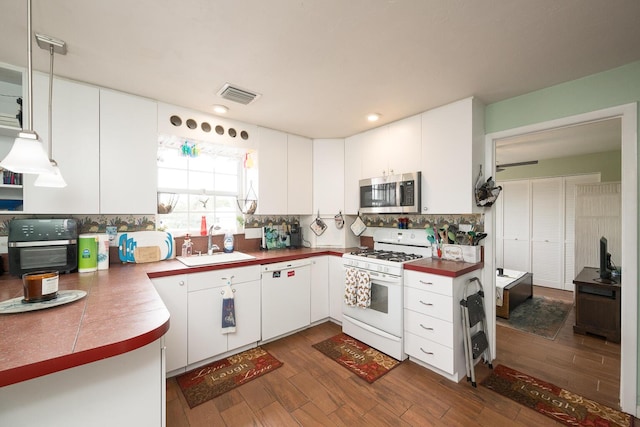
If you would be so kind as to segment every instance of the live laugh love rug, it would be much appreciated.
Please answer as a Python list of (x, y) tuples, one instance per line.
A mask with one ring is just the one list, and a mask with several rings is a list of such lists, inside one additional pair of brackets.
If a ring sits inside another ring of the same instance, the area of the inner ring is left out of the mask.
[(281, 367), (282, 363), (262, 348), (258, 347), (218, 361), (191, 371), (177, 377), (177, 382), (183, 393), (190, 408), (197, 406), (245, 383)]
[(629, 415), (613, 409), (551, 384), (499, 364), (481, 385), (555, 420), (568, 426), (621, 427), (629, 427), (634, 425), (633, 417)]
[(343, 333), (341, 333), (331, 338), (313, 345), (313, 347), (368, 382), (372, 383), (398, 365), (400, 362)]

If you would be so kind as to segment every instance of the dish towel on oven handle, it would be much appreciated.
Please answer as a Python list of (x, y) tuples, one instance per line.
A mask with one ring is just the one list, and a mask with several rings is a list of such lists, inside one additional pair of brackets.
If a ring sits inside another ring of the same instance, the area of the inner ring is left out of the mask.
[(356, 294), (357, 290), (357, 270), (352, 267), (348, 267), (345, 272), (345, 286), (344, 301), (347, 306), (351, 307), (355, 307), (357, 302), (357, 298)]
[(357, 272), (357, 290), (356, 303), (357, 307), (364, 308), (370, 307), (371, 303), (371, 283), (369, 273), (361, 270)]
[(223, 290), (222, 309), (222, 334), (232, 333), (236, 332), (236, 319), (235, 314), (234, 295), (234, 291), (228, 283)]

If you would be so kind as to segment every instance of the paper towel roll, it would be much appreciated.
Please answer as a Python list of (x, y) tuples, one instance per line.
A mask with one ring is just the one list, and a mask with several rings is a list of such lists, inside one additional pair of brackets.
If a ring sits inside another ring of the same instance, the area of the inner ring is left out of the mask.
[(78, 237), (78, 273), (93, 272), (97, 270), (98, 236), (93, 234), (80, 234)]
[(98, 261), (97, 270), (105, 270), (109, 268), (109, 249), (110, 243), (108, 234), (98, 234)]

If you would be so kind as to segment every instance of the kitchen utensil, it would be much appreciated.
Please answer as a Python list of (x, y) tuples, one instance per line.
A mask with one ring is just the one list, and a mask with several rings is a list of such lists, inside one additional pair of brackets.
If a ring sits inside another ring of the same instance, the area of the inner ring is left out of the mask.
[(359, 215), (358, 215), (350, 227), (355, 236), (359, 236), (365, 231), (367, 227), (366, 226), (362, 220)]
[[(137, 232), (122, 233), (118, 237), (118, 254), (121, 261), (134, 263), (139, 261), (136, 259), (135, 248), (157, 247), (160, 251), (160, 256), (159, 260), (169, 259), (175, 257), (174, 239), (170, 233), (157, 231), (141, 231)], [(149, 253), (144, 253), (145, 260)]]
[(325, 229), (326, 230), (327, 226), (323, 220), (318, 216), (310, 225), (311, 230), (318, 236), (319, 236), (324, 233)]

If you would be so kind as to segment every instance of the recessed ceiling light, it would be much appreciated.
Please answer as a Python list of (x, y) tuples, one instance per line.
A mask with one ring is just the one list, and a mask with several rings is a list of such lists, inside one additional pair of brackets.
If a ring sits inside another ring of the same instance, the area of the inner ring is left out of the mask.
[(228, 107), (227, 107), (223, 105), (214, 105), (213, 107), (213, 111), (216, 113), (220, 114), (224, 114), (228, 112)]
[(382, 116), (378, 113), (371, 113), (367, 115), (367, 120), (371, 122), (374, 122), (378, 120)]

